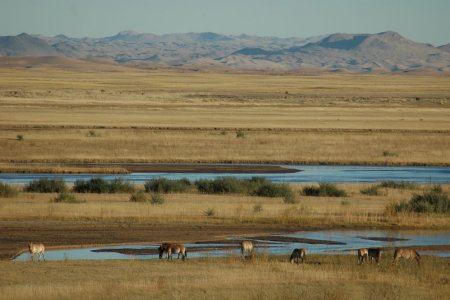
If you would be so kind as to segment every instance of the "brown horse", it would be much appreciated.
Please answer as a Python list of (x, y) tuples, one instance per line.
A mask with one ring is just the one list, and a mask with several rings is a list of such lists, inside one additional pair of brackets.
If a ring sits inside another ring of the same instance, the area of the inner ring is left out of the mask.
[(290, 257), (290, 263), (294, 263), (294, 262), (298, 264), (300, 261), (300, 259), (302, 263), (306, 260), (306, 256), (307, 252), (305, 249), (294, 249)]
[(370, 263), (372, 263), (374, 259), (375, 261), (378, 265), (381, 256), (381, 252), (380, 248), (369, 248), (368, 251), (368, 256)]
[(161, 259), (166, 252), (167, 256), (167, 259), (173, 259), (173, 253), (178, 254), (178, 259), (179, 259), (181, 254), (181, 256), (183, 261), (187, 258), (187, 250), (185, 246), (181, 244), (162, 243), (158, 249), (159, 253), (159, 258)]
[(420, 264), (420, 260), (421, 258), (419, 254), (416, 250), (408, 248), (399, 248), (394, 251), (394, 256), (393, 265), (394, 263), (396, 264), (400, 258), (405, 258), (403, 259), (410, 260), (415, 259), (417, 262), (419, 266)]
[(38, 262), (41, 255), (43, 259), (45, 262), (45, 255), (44, 257), (45, 251), (45, 246), (41, 243), (30, 243), (29, 242), (28, 247), (31, 257), (31, 259), (34, 260), (34, 257), (36, 253), (38, 256)]
[(368, 258), (368, 249), (366, 248), (362, 248), (357, 250), (358, 258), (358, 264), (362, 264), (365, 260), (366, 262)]
[(241, 253), (243, 257), (246, 257), (247, 254), (251, 257), (255, 256), (254, 255), (254, 245), (253, 241), (247, 240), (245, 240), (241, 242)]

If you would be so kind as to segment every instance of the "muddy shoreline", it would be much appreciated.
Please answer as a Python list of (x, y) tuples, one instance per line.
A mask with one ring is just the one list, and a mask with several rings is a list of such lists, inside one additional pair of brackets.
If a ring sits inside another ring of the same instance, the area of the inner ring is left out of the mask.
[(220, 173), (243, 174), (284, 174), (301, 172), (297, 169), (273, 165), (247, 164), (181, 164), (137, 163), (11, 163), (9, 164), (0, 164), (0, 173), (43, 173), (66, 174), (80, 174), (84, 173), (101, 174), (117, 174), (140, 173)]

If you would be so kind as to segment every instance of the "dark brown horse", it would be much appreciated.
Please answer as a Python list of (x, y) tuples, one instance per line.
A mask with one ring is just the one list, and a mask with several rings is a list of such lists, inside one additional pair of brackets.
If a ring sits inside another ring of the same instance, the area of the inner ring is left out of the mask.
[(369, 248), (368, 251), (368, 256), (370, 263), (372, 263), (374, 259), (375, 261), (378, 265), (381, 255), (381, 249), (379, 248)]
[(307, 252), (305, 249), (294, 249), (290, 257), (290, 263), (294, 263), (294, 262), (298, 264), (298, 263), (302, 262), (302, 263), (306, 260), (306, 256)]

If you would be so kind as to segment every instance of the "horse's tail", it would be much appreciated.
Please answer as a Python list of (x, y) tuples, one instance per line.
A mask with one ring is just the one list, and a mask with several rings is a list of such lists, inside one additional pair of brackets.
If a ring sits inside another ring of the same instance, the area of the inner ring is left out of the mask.
[(185, 260), (187, 257), (187, 249), (185, 249), (184, 258)]

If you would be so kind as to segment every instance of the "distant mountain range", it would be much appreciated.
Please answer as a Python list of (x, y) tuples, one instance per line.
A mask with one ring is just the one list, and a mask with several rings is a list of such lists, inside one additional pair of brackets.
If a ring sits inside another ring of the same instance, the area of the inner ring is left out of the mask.
[(260, 37), (247, 35), (229, 36), (209, 32), (159, 35), (124, 31), (113, 36), (101, 38), (72, 38), (62, 35), (51, 37), (23, 33), (16, 36), (0, 36), (0, 56), (8, 57), (27, 56), (39, 57), (58, 56), (75, 59), (101, 59), (114, 61), (121, 64), (160, 64), (172, 66), (224, 67), (242, 70), (290, 71), (317, 69), (328, 71), (379, 72), (427, 72), (450, 73), (450, 44), (437, 47), (412, 41), (403, 37), (398, 33), (389, 31), (376, 34), (335, 34), (304, 39), (293, 38)]

